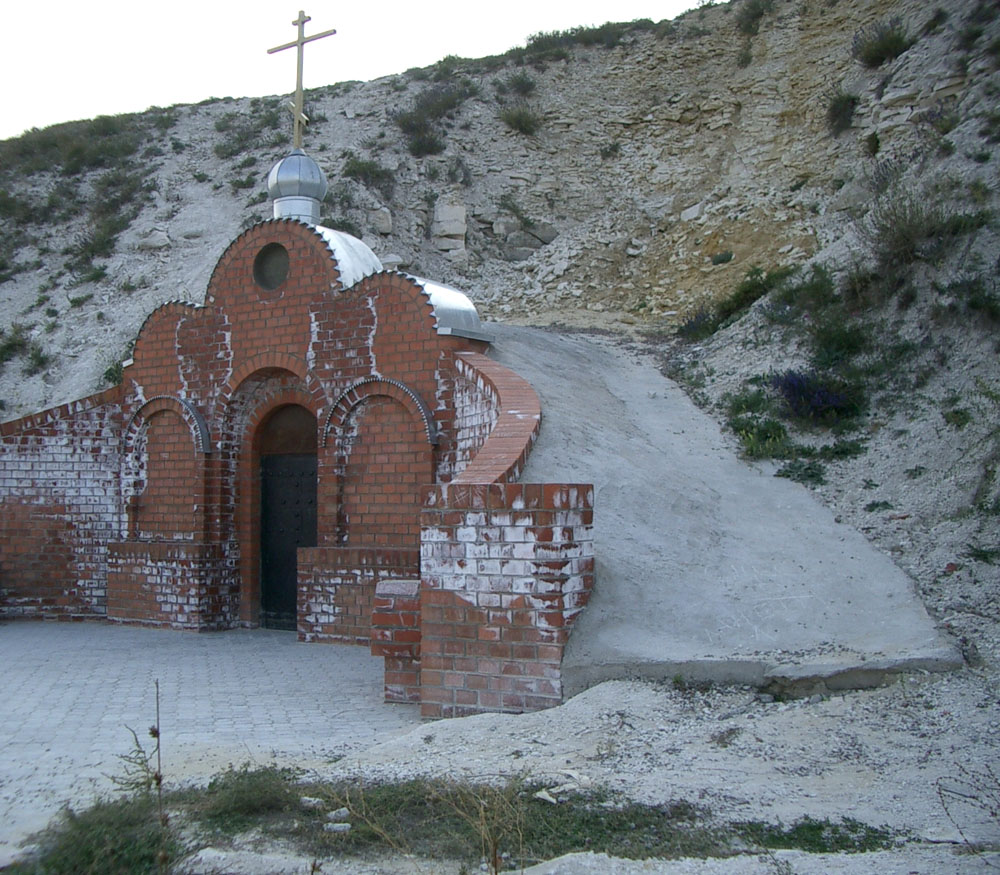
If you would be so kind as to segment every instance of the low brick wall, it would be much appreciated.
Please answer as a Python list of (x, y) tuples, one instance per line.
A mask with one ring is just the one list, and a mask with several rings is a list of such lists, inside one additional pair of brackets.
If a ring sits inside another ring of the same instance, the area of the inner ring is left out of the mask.
[(220, 546), (186, 541), (129, 541), (109, 544), (107, 614), (109, 620), (127, 623), (209, 631), (232, 628), (238, 623), (238, 587), (227, 569)]
[(593, 521), (593, 487), (588, 484), (494, 484), (477, 486), (452, 485), (435, 488), (422, 514), (421, 567), (421, 714), (427, 718), (451, 717), (486, 711), (518, 712), (555, 706), (562, 701), (561, 660), (574, 621), (589, 599), (594, 580)]
[(298, 555), (298, 638), (303, 641), (326, 641), (368, 646), (371, 642), (373, 609), (377, 582), (385, 578), (415, 577), (418, 573), (419, 557), (416, 550), (337, 547), (299, 548)]
[(415, 577), (403, 579), (382, 579), (376, 586), (372, 624), (371, 653), (385, 658), (384, 694), (386, 702), (398, 702), (417, 703), (421, 701), (420, 680), (421, 627), (420, 578)]

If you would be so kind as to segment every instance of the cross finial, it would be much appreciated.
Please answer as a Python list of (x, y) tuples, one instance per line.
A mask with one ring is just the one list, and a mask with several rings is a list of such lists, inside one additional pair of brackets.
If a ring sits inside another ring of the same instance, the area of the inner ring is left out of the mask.
[(305, 43), (335, 34), (337, 30), (333, 29), (306, 37), (304, 33), (305, 24), (312, 19), (301, 10), (297, 19), (291, 23), (298, 28), (297, 40), (266, 50), (269, 55), (293, 47), (297, 47), (297, 78), (294, 102), (290, 107), (294, 117), (293, 140), (293, 146), (297, 149), (302, 147), (302, 130), (308, 119), (304, 113), (303, 82), (303, 50)]

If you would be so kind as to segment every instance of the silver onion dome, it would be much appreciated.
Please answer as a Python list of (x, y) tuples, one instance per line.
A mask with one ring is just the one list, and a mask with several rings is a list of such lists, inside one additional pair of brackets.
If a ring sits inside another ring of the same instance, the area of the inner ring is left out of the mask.
[(315, 225), (319, 223), (320, 205), (328, 190), (327, 179), (317, 163), (300, 149), (296, 149), (273, 166), (268, 175), (268, 192), (273, 201), (274, 219), (293, 218)]

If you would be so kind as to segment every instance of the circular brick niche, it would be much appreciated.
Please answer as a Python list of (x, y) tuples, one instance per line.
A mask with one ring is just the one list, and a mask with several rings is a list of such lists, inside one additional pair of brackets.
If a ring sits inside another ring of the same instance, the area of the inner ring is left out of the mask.
[(254, 260), (253, 267), (253, 279), (260, 290), (264, 293), (263, 297), (271, 297), (270, 293), (276, 292), (286, 281), (289, 271), (289, 254), (287, 249), (279, 243), (272, 242), (264, 246), (258, 253)]

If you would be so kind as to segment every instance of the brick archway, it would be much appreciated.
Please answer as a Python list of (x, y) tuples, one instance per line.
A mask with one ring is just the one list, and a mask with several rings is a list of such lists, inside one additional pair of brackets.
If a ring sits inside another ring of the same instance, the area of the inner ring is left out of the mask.
[(308, 391), (301, 376), (278, 367), (249, 373), (234, 390), (230, 399), (229, 419), (234, 445), (233, 496), (232, 501), (233, 529), (239, 552), (240, 622), (255, 626), (260, 622), (261, 589), (260, 512), (260, 470), (262, 429), (279, 409), (291, 406), (304, 407), (316, 420), (320, 411), (316, 393)]

